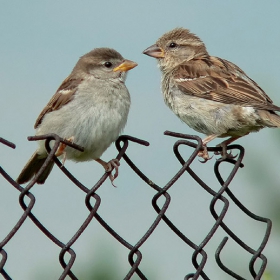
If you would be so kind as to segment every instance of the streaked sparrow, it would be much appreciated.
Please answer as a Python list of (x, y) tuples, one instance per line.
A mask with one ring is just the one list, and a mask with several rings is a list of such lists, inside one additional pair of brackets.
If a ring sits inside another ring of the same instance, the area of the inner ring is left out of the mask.
[(209, 55), (203, 42), (194, 34), (187, 29), (181, 28), (177, 28), (161, 36), (155, 44), (144, 50), (144, 54), (157, 58), (159, 67), (162, 73), (162, 89), (165, 102), (178, 117), (190, 127), (197, 131), (207, 135), (203, 141), (204, 151), (199, 152), (199, 156), (203, 157), (205, 162), (210, 158), (205, 145), (217, 137), (231, 137), (219, 144), (223, 149), (221, 154), (223, 158), (230, 156), (226, 151), (226, 146), (239, 138), (252, 132), (256, 132), (265, 127), (280, 127), (280, 116), (275, 113), (275, 111), (280, 111), (280, 107), (276, 106), (263, 90), (236, 65), (226, 60)]
[[(35, 123), (36, 135), (42, 135), (50, 133), (54, 133), (61, 137), (71, 141), (84, 148), (84, 153), (61, 144), (56, 153), (57, 157), (63, 155), (64, 159), (69, 159), (77, 162), (94, 160), (101, 164), (107, 171), (111, 171), (115, 166), (116, 172), (114, 176), (110, 174), (111, 182), (115, 179), (118, 173), (118, 167), (119, 163), (116, 159), (112, 160), (107, 163), (99, 158), (103, 153), (118, 137), (124, 128), (127, 121), (130, 105), (130, 96), (125, 84), (125, 80), (127, 75), (127, 71), (138, 65), (134, 62), (123, 58), (117, 51), (107, 48), (96, 48), (80, 58), (70, 74), (63, 82), (49, 102), (40, 114)], [(45, 140), (40, 140), (38, 148), (27, 163), (17, 179), (18, 184), (22, 184), (28, 182), (36, 175), (43, 164), (47, 156), (45, 148)], [(43, 184), (47, 178), (53, 167), (54, 162), (51, 163), (37, 180), (37, 184)]]

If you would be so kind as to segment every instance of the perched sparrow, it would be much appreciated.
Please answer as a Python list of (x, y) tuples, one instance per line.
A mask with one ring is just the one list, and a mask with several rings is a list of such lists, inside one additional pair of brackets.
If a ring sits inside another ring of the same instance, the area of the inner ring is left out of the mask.
[[(61, 144), (56, 153), (57, 157), (63, 155), (64, 159), (69, 159), (77, 162), (84, 161), (95, 160), (103, 166), (106, 171), (111, 171), (115, 166), (116, 174), (110, 176), (111, 182), (117, 177), (119, 162), (115, 159), (107, 163), (100, 159), (102, 154), (119, 135), (125, 126), (130, 106), (130, 96), (125, 84), (127, 71), (137, 66), (135, 62), (129, 60), (125, 60), (117, 51), (107, 48), (97, 48), (81, 57), (74, 68), (71, 73), (63, 82), (37, 119), (35, 125), (36, 130), (36, 135), (42, 135), (50, 133), (54, 133), (83, 147), (85, 152), (81, 152)], [(45, 141), (41, 140), (37, 149), (22, 171), (17, 179), (18, 184), (25, 183), (32, 179), (38, 172), (47, 157), (47, 153), (45, 149)], [(43, 184), (51, 171), (54, 164), (52, 161), (37, 181), (38, 184)]]
[(239, 138), (252, 132), (256, 132), (265, 127), (280, 127), (280, 116), (275, 113), (275, 111), (280, 111), (280, 107), (274, 105), (272, 101), (260, 87), (252, 80), (236, 65), (226, 60), (209, 55), (203, 42), (194, 34), (187, 29), (177, 28), (161, 36), (155, 44), (144, 50), (144, 54), (157, 58), (159, 67), (162, 73), (162, 89), (165, 102), (178, 117), (190, 127), (199, 132), (206, 134), (207, 136), (203, 141), (204, 151), (200, 152), (199, 156), (203, 157), (205, 163), (209, 158), (207, 151), (206, 144), (217, 137), (231, 137), (217, 146), (222, 146), (222, 157), (225, 158), (229, 156), (226, 151), (226, 146)]

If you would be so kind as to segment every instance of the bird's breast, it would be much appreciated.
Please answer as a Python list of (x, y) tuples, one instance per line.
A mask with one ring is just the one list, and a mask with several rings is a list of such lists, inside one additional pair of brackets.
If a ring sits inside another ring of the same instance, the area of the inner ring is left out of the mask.
[(257, 131), (263, 127), (259, 122), (260, 119), (254, 108), (250, 107), (244, 107), (236, 105), (217, 102), (193, 96), (182, 92), (174, 87), (169, 87), (168, 92), (163, 92), (165, 101), (169, 108), (184, 122), (193, 129), (201, 133), (208, 135), (221, 135), (222, 137), (229, 136), (241, 136), (253, 131)]
[(85, 89), (77, 91), (73, 100), (58, 110), (47, 113), (37, 131), (37, 135), (52, 133), (58, 134), (61, 137), (66, 139), (73, 137), (75, 143), (85, 148), (83, 153), (77, 151), (71, 148), (66, 149), (67, 158), (77, 161), (84, 161), (99, 158), (105, 150), (109, 147), (111, 143), (115, 141), (123, 129), (126, 123), (130, 105), (130, 99), (127, 91), (122, 92), (113, 90), (97, 90), (95, 86), (95, 90)]

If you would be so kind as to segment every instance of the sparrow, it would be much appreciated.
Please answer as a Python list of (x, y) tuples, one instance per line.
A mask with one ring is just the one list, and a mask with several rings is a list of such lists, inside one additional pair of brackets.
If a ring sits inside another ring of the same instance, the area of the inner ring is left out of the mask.
[(222, 148), (221, 154), (223, 159), (233, 156), (227, 153), (227, 145), (251, 132), (256, 132), (265, 127), (280, 127), (280, 116), (274, 111), (280, 111), (280, 107), (276, 106), (264, 91), (236, 65), (229, 61), (209, 55), (204, 44), (199, 37), (184, 28), (176, 28), (161, 36), (156, 43), (143, 51), (144, 54), (156, 58), (162, 74), (162, 79), (161, 83), (164, 100), (168, 107), (184, 122), (190, 127), (195, 130), (208, 136), (202, 140), (203, 150), (199, 152), (198, 156), (202, 157), (205, 163), (209, 158), (207, 148), (207, 144), (214, 139), (218, 137), (230, 137), (218, 145)]
[[(40, 114), (35, 122), (36, 136), (45, 134), (54, 133), (63, 138), (83, 147), (85, 151), (81, 152), (63, 144), (60, 145), (56, 152), (56, 156), (63, 157), (63, 163), (67, 159), (79, 162), (94, 160), (101, 164), (110, 173), (114, 167), (116, 172), (114, 176), (110, 174), (111, 183), (117, 177), (119, 163), (117, 159), (106, 162), (100, 158), (103, 153), (118, 137), (124, 128), (126, 124), (130, 106), (130, 95), (126, 87), (125, 83), (127, 71), (137, 66), (137, 63), (123, 58), (119, 52), (109, 48), (96, 48), (81, 57), (73, 69), (70, 75), (66, 78)], [(16, 180), (18, 184), (23, 184), (31, 180), (38, 172), (44, 163), (48, 155), (45, 146), (45, 140), (39, 140), (37, 149), (25, 166)], [(43, 184), (49, 175), (55, 163), (52, 161), (37, 180), (37, 184)]]

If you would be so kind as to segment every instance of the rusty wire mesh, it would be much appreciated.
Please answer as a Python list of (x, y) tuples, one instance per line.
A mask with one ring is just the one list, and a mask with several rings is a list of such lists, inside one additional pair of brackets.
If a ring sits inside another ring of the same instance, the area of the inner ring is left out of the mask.
[[(235, 159), (217, 160), (214, 166), (214, 173), (221, 186), (218, 192), (209, 187), (191, 168), (192, 163), (202, 148), (202, 142), (199, 137), (167, 131), (163, 134), (180, 139), (175, 141), (173, 148), (174, 154), (182, 166), (164, 187), (159, 187), (139, 169), (129, 157), (128, 153), (129, 143), (134, 142), (140, 145), (149, 146), (148, 142), (126, 135), (121, 135), (115, 143), (118, 151), (117, 159), (123, 159), (140, 178), (156, 192), (152, 199), (152, 205), (157, 215), (150, 227), (142, 237), (135, 244), (131, 244), (116, 232), (97, 212), (101, 204), (101, 198), (96, 192), (108, 177), (108, 173), (104, 174), (96, 184), (90, 189), (77, 180), (54, 155), (56, 150), (61, 142), (82, 151), (81, 147), (64, 140), (54, 134), (27, 138), (31, 141), (46, 139), (46, 145), (49, 155), (37, 176), (24, 188), (17, 184), (0, 166), (0, 172), (10, 185), (19, 190), (19, 203), (23, 210), (22, 215), (14, 226), (0, 243), (1, 254), (0, 265), (0, 272), (4, 279), (12, 279), (12, 272), (5, 271), (5, 265), (7, 261), (7, 254), (5, 247), (25, 222), (28, 217), (47, 238), (61, 248), (59, 258), (62, 269), (59, 279), (64, 279), (68, 276), (72, 279), (78, 279), (75, 272), (71, 270), (76, 257), (75, 251), (71, 248), (91, 222), (93, 218), (123, 246), (129, 249), (128, 260), (131, 267), (123, 279), (129, 279), (134, 275), (138, 275), (140, 279), (147, 279), (145, 272), (141, 271), (139, 267), (142, 258), (141, 247), (152, 235), (161, 220), (193, 251), (192, 257), (193, 271), (186, 271), (185, 279), (209, 279), (204, 270), (208, 257), (205, 247), (215, 234), (218, 228), (223, 229), (227, 236), (222, 240), (216, 250), (215, 257), (217, 265), (226, 273), (234, 279), (246, 279), (239, 275), (239, 271), (234, 271), (222, 262), (221, 253), (229, 238), (252, 256), (248, 266), (252, 279), (261, 279), (267, 264), (267, 259), (262, 253), (270, 235), (272, 223), (269, 219), (258, 216), (249, 211), (234, 195), (229, 186), (237, 171), (243, 167), (242, 160), (244, 156), (244, 148), (239, 145), (231, 145), (227, 149), (239, 153)], [(35, 204), (35, 196), (30, 192), (37, 178), (52, 159), (61, 170), (79, 189), (85, 193), (85, 204), (89, 212), (87, 218), (83, 221), (82, 225), (67, 243), (63, 243), (44, 226), (31, 211)], [(170, 204), (171, 197), (168, 191), (184, 173), (188, 173), (212, 198), (210, 205), (210, 212), (216, 221), (205, 237), (198, 245), (193, 242), (167, 217), (166, 213)], [(233, 203), (246, 215), (252, 219), (265, 224), (266, 231), (258, 248), (252, 248), (239, 238), (224, 222), (230, 202), (224, 195), (225, 192)], [(179, 146), (188, 146), (194, 149), (190, 157), (186, 161), (179, 151)], [(227, 161), (232, 167), (230, 174), (224, 179), (220, 172), (220, 166)], [(12, 148), (16, 148), (14, 144), (0, 137), (0, 143)], [(215, 206), (218, 200), (223, 204), (222, 211), (216, 213)], [(207, 147), (210, 152), (221, 151), (216, 147)], [(160, 207), (158, 201), (164, 197), (164, 203)], [(53, 148), (49, 145), (51, 140), (55, 141)], [(70, 254), (70, 259), (66, 261), (66, 253)], [(255, 265), (257, 260), (260, 265)]]

